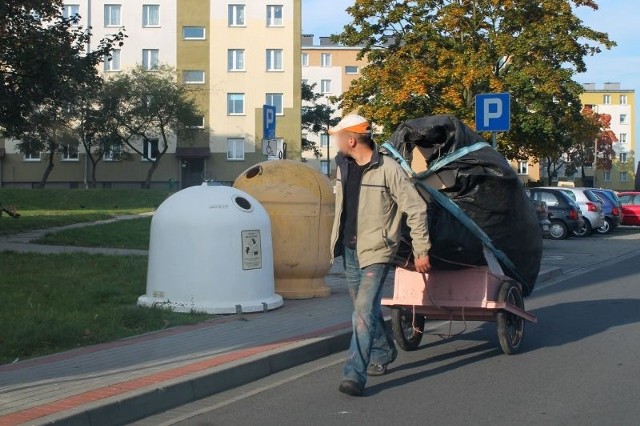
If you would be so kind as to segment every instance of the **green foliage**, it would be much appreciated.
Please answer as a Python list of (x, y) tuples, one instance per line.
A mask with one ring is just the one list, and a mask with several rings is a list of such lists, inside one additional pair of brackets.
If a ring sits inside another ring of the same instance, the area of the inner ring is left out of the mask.
[(586, 27), (574, 13), (572, 7), (588, 7), (597, 9), (597, 4), (589, 0), (508, 0), (504, 1), (440, 0), (360, 0), (347, 10), (354, 19), (335, 40), (350, 46), (363, 46), (361, 53), (370, 63), (341, 99), (343, 109), (356, 109), (379, 125), (383, 125), (387, 137), (402, 121), (430, 114), (453, 114), (474, 127), (475, 95), (488, 92), (510, 92), (512, 96), (512, 129), (499, 137), (500, 150), (509, 158), (559, 158), (575, 141), (575, 133), (583, 121), (580, 111), (581, 86), (573, 80), (574, 74), (585, 71), (584, 57), (598, 53), (602, 47), (609, 48), (615, 45), (606, 34)]
[[(302, 84), (302, 100), (303, 104), (301, 109), (302, 119), (302, 130), (312, 134), (323, 134), (327, 132), (328, 128), (335, 125), (340, 119), (333, 117), (335, 110), (332, 106), (332, 100), (328, 98), (326, 103), (320, 103), (323, 96), (315, 91), (316, 84), (310, 85), (304, 82)], [(322, 153), (316, 143), (306, 138), (302, 138), (302, 151), (312, 151), (316, 158), (322, 157)]]

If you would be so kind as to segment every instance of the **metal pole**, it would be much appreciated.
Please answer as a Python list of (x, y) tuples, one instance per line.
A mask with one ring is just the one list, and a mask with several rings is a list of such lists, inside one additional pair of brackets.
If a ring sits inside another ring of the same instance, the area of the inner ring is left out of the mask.
[(327, 151), (327, 176), (330, 180), (331, 175), (331, 171), (330, 152), (330, 137), (328, 131), (328, 129), (325, 134), (326, 135)]
[[(88, 152), (85, 152), (84, 157), (84, 162), (83, 181), (85, 189), (89, 189), (88, 180)], [(86, 27), (88, 32), (91, 31), (91, 0), (87, 0), (87, 22)], [(91, 54), (91, 41), (89, 36), (87, 39), (87, 55)]]

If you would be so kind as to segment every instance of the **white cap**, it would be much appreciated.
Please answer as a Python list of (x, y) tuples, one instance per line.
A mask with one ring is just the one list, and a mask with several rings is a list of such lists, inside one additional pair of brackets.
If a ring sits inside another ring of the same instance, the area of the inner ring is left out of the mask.
[(372, 132), (371, 126), (368, 120), (361, 116), (356, 114), (351, 114), (342, 118), (342, 120), (334, 127), (330, 128), (328, 132), (333, 135), (342, 131), (347, 131), (360, 134), (371, 134)]

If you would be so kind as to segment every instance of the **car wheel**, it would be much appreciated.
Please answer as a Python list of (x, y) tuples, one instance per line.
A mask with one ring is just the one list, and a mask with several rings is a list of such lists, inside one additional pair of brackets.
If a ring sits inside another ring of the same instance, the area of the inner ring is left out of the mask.
[(593, 230), (589, 221), (585, 219), (582, 227), (578, 229), (573, 232), (575, 236), (581, 237), (585, 237), (590, 236), (593, 232)]
[(603, 226), (599, 228), (597, 228), (597, 232), (600, 234), (606, 234), (612, 231), (614, 227), (612, 222), (610, 218), (605, 218), (605, 222)]
[(558, 220), (552, 220), (551, 223), (549, 235), (551, 239), (558, 240), (565, 239), (570, 235), (566, 226), (562, 221)]

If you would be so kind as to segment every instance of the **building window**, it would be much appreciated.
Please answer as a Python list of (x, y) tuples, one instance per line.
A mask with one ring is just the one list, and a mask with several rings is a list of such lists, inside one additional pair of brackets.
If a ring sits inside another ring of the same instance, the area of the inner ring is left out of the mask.
[(266, 49), (266, 65), (267, 71), (283, 71), (283, 53), (282, 49)]
[(229, 93), (227, 96), (227, 115), (244, 115), (244, 109), (245, 93)]
[(143, 141), (143, 152), (142, 161), (155, 161), (157, 158), (159, 152), (158, 148), (158, 144), (159, 140), (157, 139), (152, 139)]
[(276, 107), (276, 114), (279, 115), (283, 115), (283, 94), (281, 93), (267, 93), (266, 96), (266, 104), (272, 106)]
[(332, 62), (332, 55), (329, 53), (322, 53), (321, 56), (321, 66), (324, 67), (330, 67)]
[(518, 175), (528, 175), (529, 172), (528, 169), (529, 166), (527, 161), (518, 161), (517, 172)]
[(607, 94), (608, 95), (603, 95), (603, 104), (608, 105), (611, 103), (611, 96)]
[(301, 56), (301, 65), (305, 67), (309, 66), (309, 54), (307, 53), (302, 53)]
[(627, 153), (625, 152), (621, 152), (619, 155), (619, 162), (622, 163), (626, 163), (627, 161)]
[(104, 72), (113, 72), (120, 71), (120, 59), (121, 49), (115, 49), (111, 51), (111, 57), (105, 56), (104, 59)]
[(619, 176), (620, 178), (620, 182), (623, 183), (628, 181), (628, 173), (626, 172), (620, 172)]
[(183, 83), (188, 84), (205, 84), (205, 71), (197, 70), (186, 70), (182, 72), (183, 78)]
[(604, 182), (611, 182), (611, 172), (609, 171), (604, 171), (603, 174), (603, 178)]
[(117, 161), (121, 160), (122, 148), (120, 144), (112, 144), (112, 145), (105, 147), (103, 151), (103, 160), (106, 161)]
[(106, 4), (104, 7), (104, 23), (105, 27), (116, 27), (121, 26), (121, 5), (117, 4)]
[(620, 95), (620, 104), (623, 105), (627, 105), (627, 95)]
[(321, 173), (325, 175), (328, 175), (330, 171), (329, 169), (330, 165), (330, 161), (326, 160), (321, 160), (320, 163), (321, 167), (320, 168)]
[(348, 74), (358, 74), (358, 67), (356, 66), (345, 66), (345, 73)]
[(271, 27), (278, 26), (283, 26), (283, 5), (267, 5), (267, 26)]
[(196, 116), (193, 121), (189, 122), (191, 123), (186, 123), (186, 127), (188, 128), (199, 129), (204, 129), (205, 125), (204, 118), (204, 116)]
[(78, 146), (76, 145), (68, 145), (68, 144), (62, 146), (62, 160), (65, 161), (78, 161), (79, 157), (78, 150)]
[(625, 133), (620, 133), (619, 137), (619, 141), (621, 144), (625, 144), (627, 141), (627, 134)]
[(327, 147), (329, 144), (329, 135), (325, 133), (324, 133), (320, 135), (320, 146), (323, 147)]
[(189, 26), (185, 26), (183, 29), (183, 39), (188, 40), (204, 40), (206, 35), (205, 31), (205, 27)]
[(235, 4), (228, 6), (228, 26), (245, 26), (245, 5), (240, 5)]
[(308, 79), (302, 79), (302, 84), (304, 85), (308, 85)]
[(23, 161), (34, 162), (40, 161), (41, 159), (41, 153), (39, 152), (32, 152), (31, 151), (23, 153)]
[(145, 70), (156, 70), (159, 65), (159, 49), (143, 49), (142, 54), (142, 65)]
[(320, 86), (321, 92), (322, 94), (326, 94), (331, 93), (331, 80), (327, 79), (323, 79), (322, 81), (321, 79), (321, 88)]
[(232, 161), (239, 161), (244, 160), (245, 155), (244, 151), (244, 138), (227, 138), (227, 160)]
[(627, 115), (625, 114), (620, 114), (620, 124), (628, 124), (627, 117)]
[(143, 27), (160, 27), (159, 16), (159, 5), (143, 5)]
[(245, 69), (244, 53), (245, 53), (244, 49), (228, 49), (228, 71), (244, 71)]
[(76, 18), (76, 22), (75, 22), (70, 25), (75, 26), (79, 26), (79, 21), (78, 23), (77, 18), (79, 15), (79, 5), (75, 4), (67, 4), (63, 6), (63, 16), (66, 20), (70, 20), (71, 19)]

